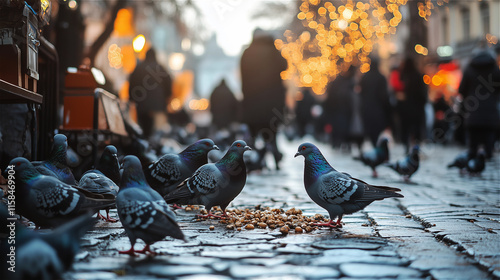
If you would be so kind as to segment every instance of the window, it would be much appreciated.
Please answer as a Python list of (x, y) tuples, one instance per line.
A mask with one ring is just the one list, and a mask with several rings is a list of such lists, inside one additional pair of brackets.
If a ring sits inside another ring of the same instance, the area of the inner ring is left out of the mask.
[(489, 33), (490, 33), (490, 17), (489, 4), (486, 2), (484, 1), (480, 3), (480, 13), (482, 28), (483, 34), (485, 35)]
[(447, 15), (444, 15), (441, 20), (442, 22), (441, 27), (442, 25), (442, 29), (441, 31), (442, 35), (443, 45), (448, 45), (450, 41), (449, 34), (449, 21)]
[(471, 21), (470, 16), (470, 12), (469, 8), (465, 7), (461, 9), (462, 21), (462, 28), (464, 42), (470, 39), (470, 25)]

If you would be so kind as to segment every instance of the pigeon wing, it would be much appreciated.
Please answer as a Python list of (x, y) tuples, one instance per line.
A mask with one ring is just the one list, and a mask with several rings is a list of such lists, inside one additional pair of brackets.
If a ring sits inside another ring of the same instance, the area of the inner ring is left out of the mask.
[(344, 174), (334, 171), (332, 171), (321, 176), (317, 183), (319, 184), (318, 194), (320, 198), (329, 203), (336, 204), (340, 204), (350, 200), (353, 195), (358, 191), (358, 185), (355, 180), (350, 178)]
[(189, 180), (189, 185), (192, 189), (196, 189), (197, 193), (206, 194), (214, 193), (218, 188), (225, 187), (229, 182), (229, 178), (223, 175), (221, 171), (217, 167), (215, 164), (206, 164), (198, 169)]
[(37, 209), (44, 212), (47, 216), (66, 215), (77, 212), (81, 204), (84, 199), (78, 191), (78, 190), (54, 178), (43, 176), (32, 187), (30, 193), (31, 199)]
[(91, 172), (85, 173), (83, 177), (81, 178), (79, 183), (79, 187), (93, 193), (102, 194), (111, 194), (115, 196), (117, 195), (119, 189), (117, 185), (113, 181), (102, 174), (102, 173), (98, 171), (96, 172)]
[(170, 154), (164, 156), (157, 161), (151, 164), (148, 168), (152, 178), (156, 180), (164, 186), (169, 186), (177, 182), (181, 179), (182, 174), (180, 166), (182, 164), (178, 156)]

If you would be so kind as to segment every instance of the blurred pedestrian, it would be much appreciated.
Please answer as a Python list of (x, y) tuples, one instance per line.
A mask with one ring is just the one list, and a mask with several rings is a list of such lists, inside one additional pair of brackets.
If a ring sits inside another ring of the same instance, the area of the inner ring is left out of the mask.
[(323, 103), (323, 107), (326, 120), (331, 127), (331, 140), (334, 148), (339, 148), (344, 144), (348, 144), (348, 140), (352, 118), (353, 98), (355, 82), (354, 78), (356, 70), (354, 66), (350, 66), (347, 70), (342, 73), (329, 83), (326, 90), (327, 96)]
[(483, 144), (487, 159), (492, 157), (496, 133), (500, 128), (500, 113), (498, 108), (500, 95), (500, 70), (493, 56), (487, 50), (483, 50), (474, 56), (465, 70), (459, 88), (459, 92), (463, 97), (463, 107), (465, 110), (464, 115), (469, 157), (473, 158), (476, 156), (479, 145)]
[(172, 94), (172, 79), (166, 69), (157, 62), (156, 53), (152, 47), (146, 54), (145, 60), (137, 65), (135, 69), (129, 77), (129, 95), (131, 100), (135, 102), (137, 107), (138, 123), (143, 131), (143, 136), (147, 139), (151, 136), (154, 131), (156, 118), (160, 117), (166, 120), (167, 108), (167, 103)]
[(392, 126), (392, 111), (386, 78), (380, 73), (378, 59), (373, 58), (371, 62), (370, 70), (362, 76), (360, 83), (361, 90), (360, 94), (361, 98), (361, 108), (364, 133), (366, 137), (368, 137), (374, 148), (376, 146), (379, 136), (383, 131)]
[(252, 139), (250, 145), (254, 145), (254, 141), (259, 135), (264, 139), (265, 145), (259, 152), (260, 157), (259, 161), (263, 160), (266, 153), (269, 149), (274, 157), (277, 169), (279, 169), (279, 163), (284, 155), (278, 150), (276, 139), (277, 125), (284, 121), (285, 99), (286, 90), (281, 79), (280, 73), (287, 69), (287, 63), (280, 53), (275, 47), (273, 37), (259, 28), (254, 31), (252, 43), (243, 53), (240, 66), (241, 72), (243, 98), (243, 121), (248, 125)]
[(212, 122), (215, 126), (217, 130), (228, 129), (231, 123), (239, 121), (239, 102), (236, 98), (233, 93), (227, 85), (225, 79), (222, 79), (218, 85), (214, 89), (211, 94), (210, 101), (210, 111), (212, 115)]
[(302, 138), (307, 132), (308, 126), (312, 124), (313, 120), (312, 109), (316, 102), (309, 89), (305, 87), (302, 91), (298, 92), (298, 95), (296, 99), (295, 116), (297, 127), (297, 135)]
[(450, 122), (446, 120), (446, 116), (452, 113), (452, 110), (448, 103), (445, 99), (443, 92), (438, 91), (432, 104), (434, 113), (433, 127), (431, 136), (434, 142), (444, 144), (448, 141), (449, 137), (448, 136), (450, 129)]
[(398, 98), (398, 103), (397, 107), (401, 128), (401, 140), (404, 144), (406, 153), (409, 153), (412, 144), (419, 144), (422, 139), (422, 133), (425, 123), (425, 108), (427, 101), (427, 88), (423, 80), (423, 75), (418, 70), (413, 59), (408, 57), (404, 60), (400, 75), (400, 80), (404, 88), (402, 94)]
[(362, 147), (364, 140), (364, 135), (365, 131), (364, 124), (362, 118), (362, 103), (360, 89), (358, 85), (354, 90), (352, 97), (352, 116), (349, 131), (349, 142), (355, 144), (357, 148), (360, 156), (362, 152)]

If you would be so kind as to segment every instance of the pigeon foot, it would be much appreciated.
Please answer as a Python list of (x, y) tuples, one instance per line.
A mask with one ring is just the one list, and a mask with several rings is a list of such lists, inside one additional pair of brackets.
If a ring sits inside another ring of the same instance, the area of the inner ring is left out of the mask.
[(149, 245), (148, 243), (143, 249), (139, 251), (134, 251), (140, 254), (146, 254), (148, 253), (152, 255), (158, 255), (158, 253), (151, 250), (150, 246)]
[(170, 207), (174, 210), (179, 209), (183, 209), (183, 207), (178, 205), (179, 204), (174, 204), (176, 203), (170, 205)]
[(102, 214), (98, 213), (97, 217), (105, 221), (113, 223), (117, 222), (119, 220), (110, 217), (109, 214), (109, 210), (106, 210), (107, 215), (106, 216), (105, 218)]
[(132, 247), (128, 250), (124, 251), (118, 251), (119, 254), (127, 254), (134, 257), (138, 255), (135, 254), (134, 248), (133, 250), (133, 246), (130, 246)]

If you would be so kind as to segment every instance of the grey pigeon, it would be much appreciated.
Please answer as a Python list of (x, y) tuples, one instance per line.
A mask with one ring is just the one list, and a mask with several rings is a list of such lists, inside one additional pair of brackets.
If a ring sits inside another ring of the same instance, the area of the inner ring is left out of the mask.
[(174, 190), (176, 186), (189, 177), (201, 166), (208, 163), (207, 156), (209, 151), (219, 149), (211, 139), (202, 139), (189, 146), (178, 154), (165, 154), (159, 159), (148, 166), (145, 170), (145, 174), (147, 181), (151, 187), (157, 191), (163, 196)]
[(447, 165), (448, 168), (452, 168), (454, 167), (458, 168), (460, 172), (463, 172), (467, 167), (467, 163), (469, 160), (469, 155), (467, 151), (462, 153), (461, 153), (455, 157), (455, 159), (451, 163)]
[[(11, 265), (7, 262), (3, 261), (0, 266), (2, 279), (25, 280), (42, 280), (63, 279), (63, 273), (71, 268), (75, 256), (78, 252), (80, 248), (80, 239), (85, 233), (93, 228), (95, 221), (90, 215), (84, 215), (73, 220), (57, 228), (49, 233), (41, 234), (35, 231), (31, 231), (20, 224), (16, 224), (15, 263), (15, 273), (7, 270)], [(4, 257), (10, 252), (8, 242), (1, 242), (2, 246), (0, 252)]]
[(204, 217), (214, 216), (211, 212), (211, 207), (219, 205), (224, 212), (224, 216), (226, 216), (225, 209), (229, 204), (242, 190), (246, 182), (247, 171), (243, 157), (244, 152), (251, 149), (244, 141), (238, 140), (233, 143), (222, 159), (215, 163), (206, 164), (199, 168), (191, 177), (187, 179), (174, 191), (168, 194), (164, 198), (168, 203), (189, 204), (203, 204), (208, 211), (208, 215)]
[[(119, 190), (118, 184), (120, 179), (119, 164), (116, 147), (112, 145), (105, 146), (105, 148), (96, 166), (96, 169), (89, 170), (82, 175), (79, 184), (79, 188), (84, 189), (95, 194), (108, 194), (115, 198)], [(117, 220), (109, 217), (109, 208), (106, 208), (106, 217), (103, 217), (99, 212), (98, 216), (102, 219), (111, 222), (116, 222)]]
[[(147, 183), (143, 172), (141, 168), (141, 163), (137, 157), (133, 156), (125, 156), (123, 164), (123, 172), (120, 184), (120, 190), (116, 198), (116, 204), (120, 220), (131, 242), (131, 249), (124, 251), (119, 251), (119, 253), (135, 256), (135, 253), (150, 253), (155, 254), (150, 248), (151, 244), (168, 236), (178, 239), (184, 239), (184, 236), (176, 221), (175, 214), (168, 205), (159, 193), (152, 189)], [(146, 244), (143, 250), (138, 251), (134, 250), (134, 246), (138, 238), (143, 240)]]
[(378, 173), (376, 171), (376, 167), (381, 164), (389, 160), (389, 156), (388, 139), (384, 137), (379, 140), (376, 147), (372, 150), (363, 152), (360, 157), (354, 159), (361, 161), (372, 169), (373, 173), (372, 174), (373, 177), (378, 177)]
[(78, 184), (75, 178), (67, 164), (67, 153), (68, 145), (66, 136), (62, 134), (56, 134), (53, 141), (51, 151), (47, 160), (43, 161), (36, 161), (32, 163), (39, 172), (43, 175), (52, 176), (58, 179), (67, 184), (74, 185)]
[(467, 170), (470, 174), (475, 175), (480, 174), (485, 168), (485, 161), (486, 157), (485, 153), (481, 151), (475, 157), (471, 157), (468, 161), (466, 167)]
[[(295, 157), (301, 155), (305, 157), (304, 182), (306, 191), (313, 201), (320, 206), (328, 211), (330, 218), (330, 223), (315, 224), (319, 226), (342, 227), (341, 222), (343, 215), (353, 213), (363, 209), (374, 201), (384, 199), (390, 197), (404, 197), (396, 191), (400, 191), (400, 189), (382, 186), (375, 186), (368, 184), (345, 173), (339, 172), (332, 167), (330, 165), (316, 146), (310, 143), (305, 143), (300, 145)], [(338, 217), (337, 223), (332, 220)]]
[(410, 177), (418, 170), (419, 166), (419, 153), (420, 149), (418, 145), (415, 145), (412, 149), (411, 153), (407, 155), (404, 159), (399, 160), (395, 162), (386, 164), (386, 165), (394, 170), (399, 174), (403, 176), (404, 180), (408, 182)]
[(114, 199), (110, 198), (105, 195), (97, 195), (67, 184), (51, 176), (41, 175), (26, 158), (19, 157), (12, 160), (8, 165), (14, 168), (16, 176), (15, 180), (16, 186), (16, 211), (30, 220), (40, 227), (52, 227), (60, 225), (80, 215), (90, 212), (94, 213), (101, 209), (114, 205)]

